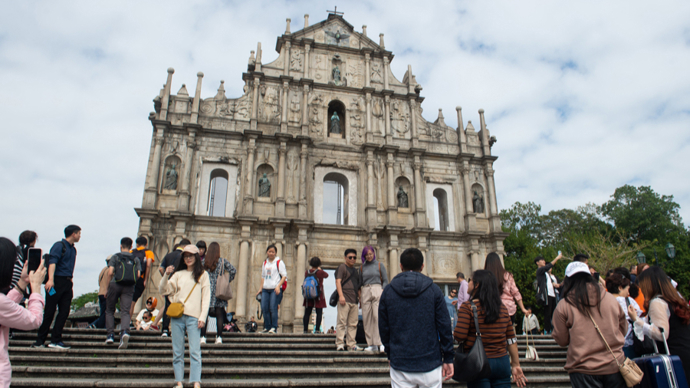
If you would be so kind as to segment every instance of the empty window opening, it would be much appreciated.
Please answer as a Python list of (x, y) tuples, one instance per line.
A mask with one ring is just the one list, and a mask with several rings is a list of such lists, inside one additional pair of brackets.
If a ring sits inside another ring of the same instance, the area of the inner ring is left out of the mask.
[(211, 179), (209, 191), (209, 197), (207, 209), (207, 215), (219, 217), (225, 216), (225, 212), (228, 184), (228, 175), (226, 171), (222, 170), (214, 170), (211, 174), (210, 179)]

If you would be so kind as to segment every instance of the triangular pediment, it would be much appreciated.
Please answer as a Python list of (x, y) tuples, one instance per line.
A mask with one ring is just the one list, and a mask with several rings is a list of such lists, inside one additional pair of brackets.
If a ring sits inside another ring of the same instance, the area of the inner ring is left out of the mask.
[[(340, 47), (363, 48), (370, 48), (375, 51), (385, 51), (376, 43), (360, 32), (354, 30), (354, 26), (347, 22), (341, 15), (329, 14), (327, 19), (319, 23), (314, 24), (301, 30), (295, 32), (290, 35), (291, 39), (312, 39), (317, 43), (321, 43)], [(277, 52), (282, 44), (280, 39), (277, 46)]]

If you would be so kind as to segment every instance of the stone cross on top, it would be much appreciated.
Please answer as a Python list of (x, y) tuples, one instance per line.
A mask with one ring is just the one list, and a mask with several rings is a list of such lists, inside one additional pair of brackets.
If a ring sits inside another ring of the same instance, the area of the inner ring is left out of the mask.
[(330, 13), (328, 14), (343, 15), (344, 15), (344, 12), (338, 12), (337, 10), (337, 6), (334, 6), (335, 10), (333, 11), (328, 11), (328, 10), (326, 11)]

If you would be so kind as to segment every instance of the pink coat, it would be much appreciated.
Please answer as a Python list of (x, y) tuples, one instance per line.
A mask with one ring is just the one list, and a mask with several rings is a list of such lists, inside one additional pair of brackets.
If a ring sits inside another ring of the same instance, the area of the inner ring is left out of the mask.
[(22, 299), (22, 294), (13, 288), (7, 295), (0, 294), (0, 387), (5, 388), (10, 387), (12, 371), (8, 353), (9, 337), (9, 329), (14, 328), (24, 330), (30, 330), (37, 329), (41, 324), (43, 320), (44, 297), (39, 293), (32, 293), (29, 299), (27, 310), (18, 304)]
[(522, 297), (517, 287), (513, 277), (509, 272), (505, 272), (505, 277), (503, 289), (503, 292), (500, 297), (503, 303), (506, 307), (510, 316), (514, 316), (517, 310), (515, 300), (522, 300)]

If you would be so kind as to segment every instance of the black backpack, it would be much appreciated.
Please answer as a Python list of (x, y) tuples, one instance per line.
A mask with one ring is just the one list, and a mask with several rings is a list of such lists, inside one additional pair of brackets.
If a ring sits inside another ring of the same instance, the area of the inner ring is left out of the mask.
[[(44, 279), (43, 284), (46, 284), (49, 279), (49, 264), (50, 254), (48, 253), (43, 254), (44, 266), (46, 270), (46, 274)], [(62, 239), (61, 242), (62, 246), (61, 255), (61, 260), (65, 256), (67, 248), (64, 241)], [(75, 250), (75, 256), (76, 254), (76, 248), (74, 248)]]
[(146, 251), (148, 251), (147, 249), (139, 250), (135, 248), (131, 251), (132, 255), (136, 257), (139, 261), (140, 262), (141, 270), (142, 275), (145, 274), (148, 264), (146, 256)]
[(132, 255), (126, 255), (116, 254), (118, 260), (114, 268), (114, 276), (115, 282), (121, 285), (134, 285), (136, 282), (136, 273), (137, 269), (136, 262), (137, 258)]

